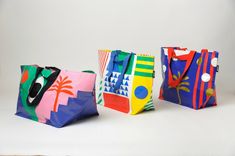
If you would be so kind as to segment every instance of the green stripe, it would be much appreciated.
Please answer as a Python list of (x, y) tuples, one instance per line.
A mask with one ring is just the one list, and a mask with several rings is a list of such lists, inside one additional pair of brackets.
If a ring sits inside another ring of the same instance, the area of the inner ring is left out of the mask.
[(154, 109), (154, 106), (153, 105), (149, 105), (143, 108), (149, 108), (153, 107)]
[(139, 56), (138, 55), (137, 60), (142, 61), (154, 62), (154, 58), (152, 57), (143, 57)]
[(149, 105), (149, 106), (144, 107), (144, 109), (154, 109), (154, 106), (153, 105)]
[(154, 66), (150, 65), (138, 64), (136, 64), (136, 68), (150, 69), (154, 69)]
[(150, 104), (150, 102), (148, 103), (144, 106), (153, 105), (152, 101)]
[(148, 77), (153, 77), (153, 73), (147, 73), (135, 71), (135, 75), (139, 76)]
[(98, 96), (98, 99), (102, 94), (101, 92)]
[(152, 95), (149, 101), (148, 101), (144, 107), (144, 110), (149, 111), (150, 110), (154, 110), (155, 108), (153, 102)]
[(152, 107), (144, 108), (144, 110), (151, 110), (155, 109), (153, 106)]
[(145, 106), (149, 105), (153, 105), (153, 102), (148, 102)]
[(153, 108), (146, 108), (145, 110), (147, 111), (155, 109)]
[(151, 101), (150, 99), (144, 107), (144, 110), (150, 110), (155, 109), (152, 98)]
[[(153, 100), (150, 100), (146, 103), (148, 104), (149, 103), (153, 103)], [(153, 98), (151, 97), (150, 97), (151, 99)]]
[(150, 108), (154, 109), (154, 106), (150, 106), (148, 107), (144, 107), (144, 109), (150, 109)]
[(101, 98), (98, 102), (98, 104), (101, 104), (102, 100)]

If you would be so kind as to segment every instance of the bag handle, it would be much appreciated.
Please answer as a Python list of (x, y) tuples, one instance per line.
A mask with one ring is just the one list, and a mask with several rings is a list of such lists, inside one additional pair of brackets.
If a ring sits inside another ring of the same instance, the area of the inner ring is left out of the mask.
[(95, 74), (95, 72), (91, 70), (83, 70), (82, 72), (90, 73)]
[(110, 83), (110, 77), (111, 79), (112, 72), (114, 68), (115, 63), (116, 63), (123, 66), (123, 68), (120, 75), (119, 74), (118, 79), (116, 83), (113, 87), (113, 90), (115, 93), (117, 89), (119, 89), (123, 80), (125, 72), (126, 72), (129, 61), (131, 57), (132, 54), (133, 56), (133, 53), (129, 53), (124, 59), (120, 61), (119, 59), (118, 61), (118, 55), (119, 55), (121, 51), (119, 50), (115, 50), (117, 51), (112, 51), (110, 59), (107, 70), (108, 70), (107, 78)]
[[(190, 51), (189, 54), (185, 54), (180, 56), (176, 56), (174, 49), (175, 48), (168, 48), (168, 85), (172, 87), (176, 87), (182, 80), (184, 76), (189, 68), (191, 64), (195, 54), (195, 51)], [(172, 58), (176, 58), (180, 60), (185, 60), (186, 62), (186, 64), (182, 74), (181, 75), (178, 79), (174, 80), (172, 74), (171, 68), (170, 66)]]
[[(36, 106), (40, 101), (44, 93), (54, 82), (58, 76), (61, 70), (55, 67), (48, 67), (46, 66), (45, 68), (39, 67), (37, 67), (37, 71), (35, 75), (35, 78), (32, 83), (29, 89), (28, 95), (27, 97), (27, 104), (30, 106)], [(46, 85), (40, 89), (40, 92), (35, 96), (33, 101), (31, 103), (28, 99), (31, 96), (29, 95), (34, 95), (36, 94), (34, 89), (36, 80), (37, 80), (38, 76), (42, 73), (43, 69), (55, 70), (54, 71), (49, 77), (45, 77), (43, 78), (47, 80), (47, 81)]]
[(60, 69), (56, 67), (50, 66), (45, 66), (45, 70), (46, 69), (57, 71), (60, 71)]

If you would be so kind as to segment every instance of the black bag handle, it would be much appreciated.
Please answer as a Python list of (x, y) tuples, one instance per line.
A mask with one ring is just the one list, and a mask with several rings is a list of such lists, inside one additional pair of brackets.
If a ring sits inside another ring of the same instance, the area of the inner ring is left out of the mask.
[[(29, 90), (29, 92), (26, 100), (28, 105), (30, 106), (34, 106), (38, 105), (42, 97), (45, 92), (54, 82), (58, 76), (61, 70), (58, 68), (54, 67), (50, 67), (46, 66), (45, 68), (39, 67), (37, 67), (37, 71), (35, 77)], [(38, 77), (42, 73), (43, 69), (50, 69), (55, 71), (50, 75), (50, 76), (46, 78), (47, 77), (42, 77), (47, 80), (47, 81), (46, 85), (41, 88), (39, 93), (36, 93), (37, 89), (36, 83), (35, 83)], [(29, 99), (30, 95), (35, 96), (32, 102), (29, 101)]]

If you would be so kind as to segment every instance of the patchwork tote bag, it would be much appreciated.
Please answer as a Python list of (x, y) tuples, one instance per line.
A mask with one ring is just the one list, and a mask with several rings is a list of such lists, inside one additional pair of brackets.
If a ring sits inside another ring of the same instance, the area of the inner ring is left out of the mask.
[(154, 109), (154, 106), (152, 96), (152, 89), (154, 74), (154, 56), (131, 53), (118, 50), (110, 51), (112, 50), (98, 50), (99, 61), (100, 73), (101, 78), (97, 103), (106, 107), (126, 113), (132, 114), (136, 114), (141, 112), (145, 110), (150, 110)]
[(163, 82), (161, 86), (160, 91), (159, 99), (165, 100), (185, 106), (195, 109), (199, 109), (203, 108), (217, 105), (216, 96), (215, 80), (216, 74), (218, 67), (217, 63), (218, 57), (218, 51), (211, 51), (211, 52), (204, 48), (201, 52), (187, 50), (186, 48), (172, 47), (161, 47), (161, 56), (162, 70)]
[(47, 67), (43, 68), (36, 65), (22, 65), (21, 70), (22, 74), (20, 83), (18, 100), (17, 105), (17, 110), (16, 115), (36, 121), (48, 124), (57, 127), (62, 127), (76, 120), (95, 115), (98, 115), (95, 98), (95, 91), (94, 89), (95, 85), (96, 75), (90, 71), (82, 72), (72, 72), (65, 70), (61, 70), (57, 68), (53, 67)]

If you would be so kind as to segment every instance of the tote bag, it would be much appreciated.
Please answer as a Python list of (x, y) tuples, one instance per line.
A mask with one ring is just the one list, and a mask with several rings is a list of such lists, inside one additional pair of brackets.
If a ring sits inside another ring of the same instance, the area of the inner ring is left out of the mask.
[(132, 114), (136, 114), (141, 112), (145, 110), (150, 110), (154, 109), (154, 106), (152, 96), (152, 90), (154, 74), (154, 57), (149, 55), (130, 53), (132, 52), (126, 52), (119, 50), (113, 50), (115, 51), (107, 50), (99, 50), (98, 54), (99, 56), (99, 60), (100, 74), (101, 78), (98, 97), (98, 104), (102, 105), (106, 107), (126, 113)]
[(217, 69), (218, 51), (211, 51), (211, 52), (204, 48), (201, 52), (199, 52), (192, 50), (187, 50), (186, 48), (172, 47), (161, 47), (161, 56), (162, 70), (163, 82), (160, 89), (160, 94), (159, 98), (165, 100), (185, 106), (195, 109), (199, 109), (203, 108), (217, 105), (216, 97), (216, 93), (215, 80)]
[(17, 110), (16, 115), (36, 121), (48, 124), (57, 127), (62, 127), (76, 120), (95, 115), (98, 115), (95, 98), (95, 92), (94, 88), (95, 86), (96, 74), (89, 72), (73, 72), (65, 70), (61, 70), (57, 68), (53, 67), (47, 67), (43, 68), (36, 65), (22, 65), (21, 70), (22, 74), (20, 83), (18, 100), (17, 105)]

